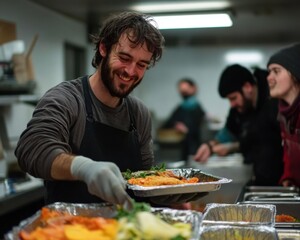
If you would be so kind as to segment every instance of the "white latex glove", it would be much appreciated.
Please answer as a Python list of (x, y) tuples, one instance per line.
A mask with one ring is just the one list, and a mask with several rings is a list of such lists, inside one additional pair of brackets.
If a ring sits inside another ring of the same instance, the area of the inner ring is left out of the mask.
[(82, 156), (76, 156), (73, 160), (71, 166), (71, 175), (78, 180), (82, 180), (87, 184), (88, 190), (91, 194), (95, 195), (104, 200), (116, 204), (124, 204), (130, 200), (129, 195), (125, 192), (126, 184), (117, 165), (111, 162), (98, 162)]

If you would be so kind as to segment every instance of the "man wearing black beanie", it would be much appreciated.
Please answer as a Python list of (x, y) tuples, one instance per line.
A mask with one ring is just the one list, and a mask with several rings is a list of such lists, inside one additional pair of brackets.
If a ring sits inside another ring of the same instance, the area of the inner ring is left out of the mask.
[[(269, 93), (268, 84), (266, 79), (268, 72), (258, 68), (252, 73), (246, 68), (238, 64), (234, 64), (225, 68), (221, 75), (218, 88), (220, 96), (229, 100), (231, 108), (224, 127), (217, 135), (214, 140), (200, 146), (194, 158), (196, 161), (205, 162), (211, 154), (217, 154), (223, 156), (238, 151), (242, 153), (244, 158), (244, 163), (253, 163), (253, 177), (249, 183), (252, 185), (262, 185), (266, 186), (277, 185), (283, 170), (281, 138), (279, 125), (277, 121), (277, 100), (269, 98)], [(270, 166), (272, 166), (272, 170), (270, 172)]]

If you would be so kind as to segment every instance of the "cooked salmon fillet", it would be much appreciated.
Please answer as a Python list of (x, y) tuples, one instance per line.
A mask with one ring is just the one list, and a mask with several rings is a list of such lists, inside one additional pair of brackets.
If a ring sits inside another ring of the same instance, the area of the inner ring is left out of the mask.
[(144, 186), (155, 186), (170, 185), (174, 185), (190, 183), (195, 183), (199, 182), (199, 179), (195, 177), (188, 179), (183, 178), (179, 179), (174, 177), (162, 176), (156, 176), (152, 175), (154, 176), (148, 176), (144, 178), (132, 178), (128, 180), (129, 185), (130, 184)]

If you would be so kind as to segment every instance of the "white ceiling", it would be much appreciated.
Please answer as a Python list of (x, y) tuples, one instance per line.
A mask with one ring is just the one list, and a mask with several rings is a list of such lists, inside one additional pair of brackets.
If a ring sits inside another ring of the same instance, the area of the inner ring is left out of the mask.
[[(214, 45), (223, 44), (258, 44), (262, 43), (267, 44), (276, 44), (290, 42), (295, 42), (300, 40), (300, 0), (229, 0), (230, 6), (229, 10), (231, 14), (233, 22), (233, 26), (229, 28), (225, 28), (178, 30), (162, 30), (163, 35), (165, 36), (167, 45), (183, 45), (210, 44)], [(102, 20), (112, 13), (125, 10), (129, 10), (130, 5), (134, 3), (151, 2), (150, 0), (62, 0), (29, 0), (44, 6), (78, 20), (86, 23), (88, 28), (89, 33), (94, 33), (100, 24)], [(164, 0), (164, 2), (177, 2), (168, 0)]]

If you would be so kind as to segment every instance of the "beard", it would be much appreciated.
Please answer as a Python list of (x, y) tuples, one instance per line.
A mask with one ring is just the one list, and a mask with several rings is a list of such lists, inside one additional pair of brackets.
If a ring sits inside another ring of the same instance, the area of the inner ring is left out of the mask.
[(252, 106), (252, 102), (251, 100), (246, 98), (244, 95), (245, 94), (242, 94), (243, 102), (243, 106), (238, 109), (238, 111), (240, 111), (242, 113), (248, 113), (253, 111), (254, 109), (253, 104)]
[[(109, 74), (113, 71), (111, 71), (111, 67), (109, 65), (109, 57), (107, 56), (102, 59), (102, 64), (100, 65), (101, 77), (103, 83), (109, 92), (111, 96), (116, 97), (123, 98), (127, 96), (132, 92), (135, 87), (139, 85), (139, 84), (142, 80), (142, 78), (138, 81), (137, 81), (128, 88), (126, 84), (121, 84), (118, 86), (114, 85), (113, 77)], [(123, 76), (127, 76), (127, 73), (123, 72), (125, 73), (122, 73)]]

